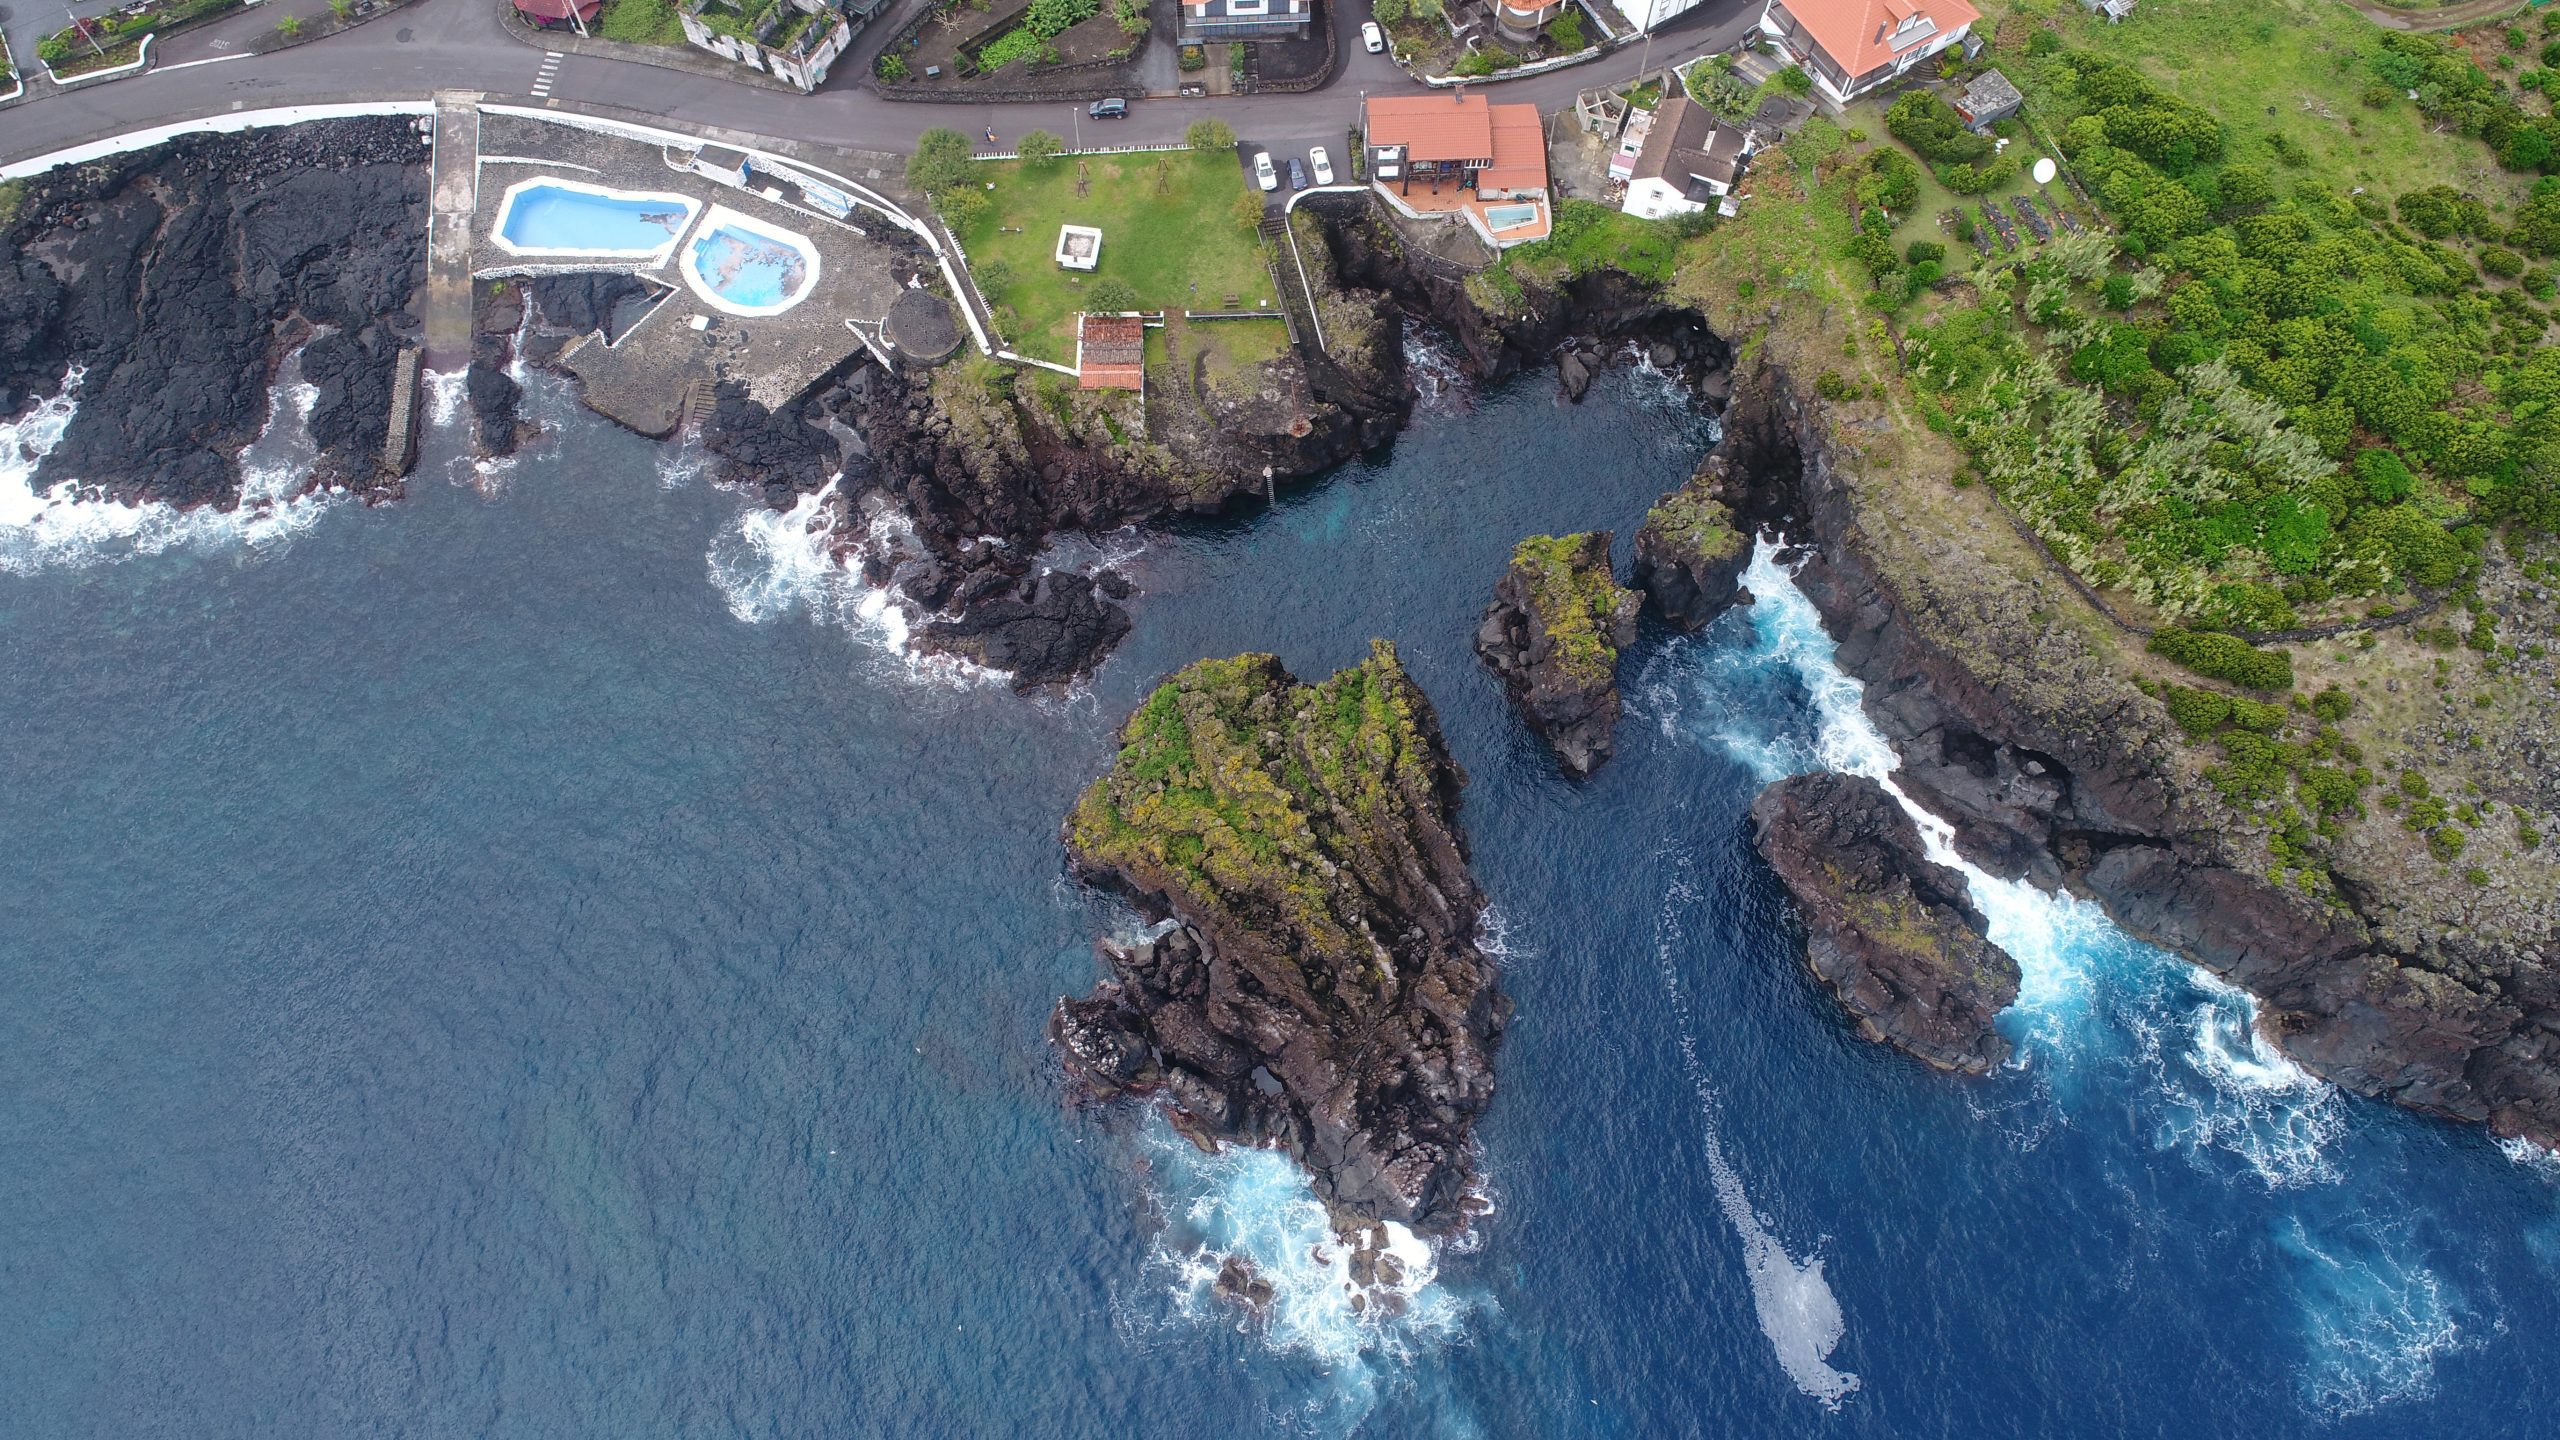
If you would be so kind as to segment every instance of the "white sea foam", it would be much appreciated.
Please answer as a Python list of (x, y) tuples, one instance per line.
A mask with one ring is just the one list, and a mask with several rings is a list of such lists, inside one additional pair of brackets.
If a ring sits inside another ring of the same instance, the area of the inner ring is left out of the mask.
[(453, 426), (461, 417), (467, 397), (468, 370), (441, 371), (424, 370), (421, 376), (427, 400), (426, 418), (431, 427), (442, 428)]
[[(1492, 1301), (1460, 1294), (1439, 1280), (1439, 1252), (1407, 1227), (1388, 1222), (1379, 1278), (1365, 1288), (1353, 1280), (1353, 1248), (1336, 1235), (1304, 1172), (1281, 1152), (1230, 1146), (1208, 1155), (1177, 1135), (1159, 1113), (1150, 1115), (1140, 1135), (1166, 1227), (1150, 1256), (1150, 1271), (1165, 1288), (1180, 1323), (1230, 1325), (1257, 1333), (1271, 1349), (1312, 1362), (1329, 1380), (1328, 1392), (1305, 1419), (1338, 1434), (1357, 1425), (1418, 1358), (1463, 1338), (1470, 1317)], [(1216, 1278), (1231, 1256), (1246, 1261), (1274, 1290), (1259, 1318), (1214, 1292)], [(1123, 1324), (1144, 1323), (1123, 1314)]]
[(2436, 1358), (2462, 1346), (2466, 1332), (2458, 1316), (2459, 1300), (2431, 1270), (2409, 1257), (2407, 1238), (2387, 1226), (2365, 1225), (2318, 1236), (2298, 1217), (2289, 1217), (2277, 1224), (2277, 1247), (2294, 1260), (2298, 1304), (2314, 1357), (2303, 1378), (2306, 1396), (2315, 1407), (2335, 1419), (2432, 1393)]
[(1686, 988), (1680, 979), (1679, 958), (1685, 946), (1677, 915), (1697, 898), (1685, 850), (1674, 855), (1675, 872), (1657, 923), (1657, 969), (1665, 989), (1685, 1073), (1699, 1104), (1711, 1182), (1719, 1208), (1741, 1244), (1744, 1269), (1752, 1291), (1756, 1318), (1782, 1369), (1803, 1393), (1835, 1411), (1861, 1384), (1858, 1375), (1832, 1367), (1830, 1357), (1845, 1334), (1845, 1316), (1827, 1280), (1819, 1249), (1799, 1256), (1788, 1249), (1752, 1201), (1723, 1148), (1719, 1131), (1721, 1100), (1697, 1051)]
[(1409, 324), (1405, 327), (1402, 348), (1408, 379), (1415, 390), (1418, 408), (1426, 412), (1458, 409), (1468, 395), (1463, 374), (1454, 356)]
[(58, 392), (13, 424), (0, 425), (0, 571), (23, 573), (126, 559), (189, 544), (269, 546), (311, 525), (330, 504), (329, 495), (300, 495), (311, 461), (306, 424), (318, 391), (299, 380), (299, 360), (289, 358), (270, 394), (269, 420), (262, 435), (240, 456), (241, 498), (234, 510), (180, 509), (158, 502), (130, 505), (103, 498), (82, 498), (79, 480), (63, 479), (39, 491), (34, 476), (39, 465), (58, 445), (77, 411), (83, 369), (71, 368)]
[[(1992, 939), (2017, 960), (2021, 972), (2020, 995), (2003, 1017), (2003, 1028), (2019, 1044), (2018, 1065), (2069, 1060), (2082, 1051), (2093, 1009), (2104, 1007), (2150, 1054), (2147, 1081), (2158, 1102), (2163, 1139), (2191, 1151), (2228, 1151), (2272, 1188), (2335, 1178), (2325, 1150), (2344, 1129), (2345, 1105), (2337, 1091), (2284, 1058), (2260, 1032), (2252, 996), (2123, 933), (2094, 902), (1991, 876), (1955, 851), (1952, 827), (1912, 801), (1897, 784), (1898, 757), (1862, 709), (1862, 684), (1839, 668), (1817, 612), (1763, 540), (1743, 580), (1758, 601), (1750, 611), (1761, 645), (1737, 663), (1782, 662), (1805, 689), (1817, 723), (1810, 743), (1795, 747), (1741, 734), (1724, 737), (1734, 753), (1770, 780), (1808, 766), (1867, 776), (1888, 790), (1916, 822), (1930, 859), (1961, 871)], [(2160, 1036), (2168, 1015), (2181, 1015), (2177, 1053), (2161, 1055)]]
[(2560, 1152), (2537, 1144), (2521, 1137), (2511, 1137), (2497, 1141), (2499, 1150), (2512, 1162), (2546, 1179), (2560, 1181)]
[[(909, 679), (970, 687), (1003, 680), (1002, 674), (953, 656), (917, 654), (908, 645), (912, 625), (923, 616), (890, 589), (865, 582), (855, 559), (839, 558), (836, 540), (845, 508), (834, 501), (840, 475), (816, 492), (800, 496), (787, 512), (756, 505), (745, 509), (712, 543), (705, 557), (711, 579), (736, 618), (758, 624), (794, 612), (843, 628), (895, 662)], [(893, 547), (913, 534), (909, 520), (891, 505), (877, 504), (870, 509), (863, 538), (851, 553)]]

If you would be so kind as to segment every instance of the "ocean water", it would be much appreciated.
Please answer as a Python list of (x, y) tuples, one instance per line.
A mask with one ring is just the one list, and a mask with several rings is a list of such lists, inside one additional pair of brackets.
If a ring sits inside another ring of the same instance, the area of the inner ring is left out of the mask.
[[(1030, 703), (964, 668), (912, 663), (898, 611), (819, 557), (810, 508), (776, 515), (702, 482), (697, 456), (610, 430), (535, 376), (530, 412), (553, 432), (508, 464), (468, 461), (447, 382), (410, 499), (384, 508), (286, 497), (302, 443), (290, 378), (241, 513), (106, 512), (28, 489), (26, 461), (73, 394), (0, 437), (0, 1051), (0, 1436), (2193, 1436), (2548, 1435), (2560, 1298), (2560, 1165), (2330, 1090), (2256, 1041), (2246, 998), (2120, 935), (2090, 908), (1976, 875), (1976, 894), (2025, 970), (2010, 1071), (1952, 1080), (1857, 1039), (1800, 968), (1781, 892), (1750, 855), (1745, 806), (1767, 778), (1816, 765), (1892, 773), (1802, 598), (1764, 555), (1752, 605), (1693, 638), (1649, 632), (1627, 658), (1620, 756), (1589, 784), (1564, 783), (1467, 647), (1504, 553), (1524, 532), (1633, 524), (1712, 439), (1657, 376), (1618, 370), (1569, 408), (1540, 380), (1474, 395), (1433, 368), (1424, 413), (1388, 453), (1227, 521), (1077, 543), (1139, 581), (1136, 633), (1086, 687)], [(1071, 1104), (1040, 1032), (1050, 1004), (1096, 979), (1091, 936), (1130, 920), (1063, 879), (1057, 825), (1151, 680), (1192, 657), (1265, 647), (1309, 677), (1359, 658), (1373, 633), (1396, 639), (1472, 777), (1463, 812), (1518, 1013), (1480, 1140), (1496, 1210), (1456, 1245), (1406, 1240), (1401, 1304), (1354, 1313), (1318, 1210), (1283, 1157), (1197, 1153), (1142, 1111)], [(1208, 1294), (1219, 1261), (1244, 1252), (1280, 1289), (1259, 1322)]]

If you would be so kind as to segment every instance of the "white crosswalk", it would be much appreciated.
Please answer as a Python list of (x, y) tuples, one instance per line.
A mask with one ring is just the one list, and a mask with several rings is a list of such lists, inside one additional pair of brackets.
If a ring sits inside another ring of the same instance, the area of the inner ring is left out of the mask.
[(557, 76), (558, 69), (564, 57), (560, 52), (546, 52), (530, 92), (535, 99), (547, 98)]

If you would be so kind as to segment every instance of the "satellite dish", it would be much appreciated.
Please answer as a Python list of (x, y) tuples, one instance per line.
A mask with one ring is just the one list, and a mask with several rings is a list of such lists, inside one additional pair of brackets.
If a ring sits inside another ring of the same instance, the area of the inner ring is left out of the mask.
[(2050, 184), (2057, 174), (2057, 168), (2054, 161), (2050, 157), (2037, 159), (2032, 169), (2032, 175), (2035, 183), (2040, 186)]

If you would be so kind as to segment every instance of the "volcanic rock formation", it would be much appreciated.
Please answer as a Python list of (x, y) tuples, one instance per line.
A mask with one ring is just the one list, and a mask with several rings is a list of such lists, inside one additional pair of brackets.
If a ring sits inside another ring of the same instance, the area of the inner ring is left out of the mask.
[(1633, 640), (1641, 596), (1617, 586), (1610, 572), (1611, 533), (1598, 531), (1562, 537), (1535, 536), (1519, 543), (1476, 636), (1478, 654), (1499, 674), (1530, 725), (1550, 742), (1567, 772), (1577, 778), (1589, 775), (1613, 753), (1612, 733), (1621, 707), (1614, 680), (1618, 650)]

